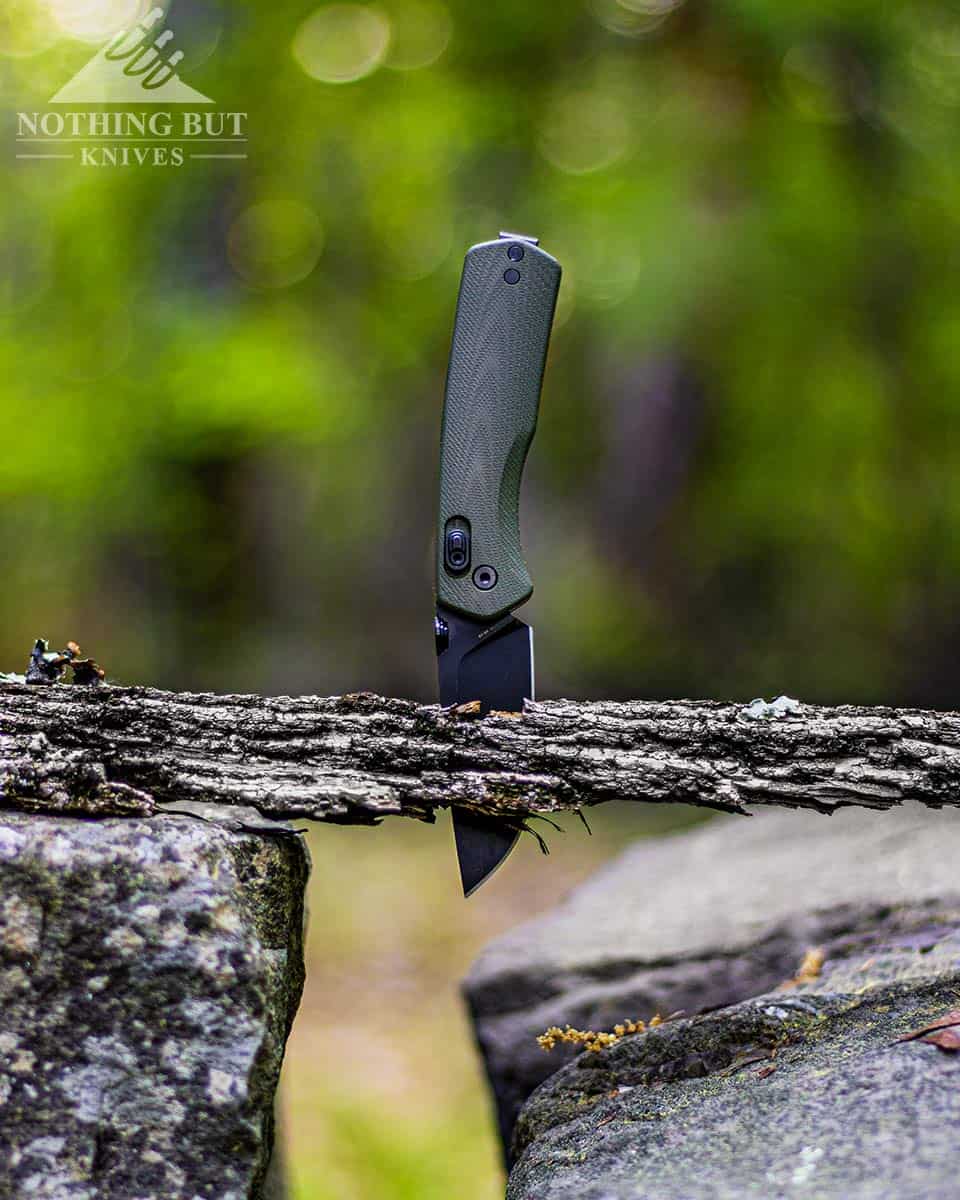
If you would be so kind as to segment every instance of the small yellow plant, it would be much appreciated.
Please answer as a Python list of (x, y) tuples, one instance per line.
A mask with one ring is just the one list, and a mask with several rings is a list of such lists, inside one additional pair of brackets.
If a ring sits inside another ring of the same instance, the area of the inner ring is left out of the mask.
[(803, 984), (814, 982), (820, 976), (825, 959), (825, 950), (820, 947), (813, 947), (806, 951), (803, 958), (796, 976), (782, 983), (778, 990), (790, 990)]
[(596, 1053), (607, 1047), (615, 1044), (628, 1034), (640, 1033), (663, 1024), (665, 1020), (657, 1013), (649, 1022), (628, 1020), (615, 1026), (612, 1032), (585, 1030), (578, 1030), (569, 1025), (562, 1029), (557, 1026), (551, 1027), (536, 1039), (543, 1051), (550, 1051), (559, 1043), (582, 1045), (586, 1052)]

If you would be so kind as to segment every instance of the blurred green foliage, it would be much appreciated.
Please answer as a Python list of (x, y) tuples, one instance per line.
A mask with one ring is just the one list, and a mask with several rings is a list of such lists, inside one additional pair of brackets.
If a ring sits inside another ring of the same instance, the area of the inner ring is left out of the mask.
[[(523, 510), (542, 693), (742, 695), (787, 690), (809, 699), (950, 702), (958, 626), (960, 297), (951, 272), (960, 206), (955, 134), (960, 103), (960, 23), (953, 5), (758, 0), (565, 0), (537, 3), (400, 0), (369, 6), (170, 4), (185, 79), (229, 109), (250, 112), (249, 160), (107, 170), (14, 160), (14, 110), (39, 108), (95, 49), (52, 24), (41, 0), (16, 0), (0, 23), (3, 123), (9, 129), (0, 196), (0, 659), (16, 667), (36, 634), (86, 641), (117, 678), (172, 686), (328, 691), (364, 687), (430, 696), (430, 520), (443, 377), (462, 250), (506, 227), (536, 232), (565, 265), (565, 280)], [(92, 5), (47, 0), (67, 30)]]

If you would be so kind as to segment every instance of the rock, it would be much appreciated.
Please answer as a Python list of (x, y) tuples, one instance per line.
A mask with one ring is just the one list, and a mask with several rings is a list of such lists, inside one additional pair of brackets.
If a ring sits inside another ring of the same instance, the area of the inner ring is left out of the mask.
[(748, 821), (738, 817), (720, 818), (693, 832), (637, 843), (577, 890), (558, 908), (509, 932), (484, 950), (463, 985), (495, 1099), (508, 1161), (516, 1115), (531, 1092), (576, 1053), (567, 1046), (545, 1055), (534, 1039), (549, 1026), (570, 1023), (581, 1028), (608, 1029), (620, 1021), (683, 1010), (688, 1016), (762, 995), (795, 974), (806, 948), (823, 944), (831, 961), (840, 952), (867, 957), (868, 947), (887, 936), (911, 936), (953, 913), (952, 898), (960, 895), (955, 856), (960, 843), (960, 813), (910, 806), (884, 813), (847, 809), (828, 817), (806, 812), (766, 811)]
[(598, 1054), (583, 1054), (537, 1090), (523, 1109), (515, 1131), (518, 1162), (510, 1177), (506, 1200), (737, 1200), (750, 1195), (774, 1200), (939, 1200), (959, 1194), (953, 1158), (960, 1107), (960, 1056), (919, 1041), (896, 1040), (955, 1009), (960, 991), (960, 907), (953, 901), (883, 919), (874, 940), (859, 935), (835, 946), (818, 980), (693, 1019), (680, 1020), (626, 1039)]
[(260, 1197), (273, 1139), (273, 1103), (284, 1046), (303, 985), (303, 897), (308, 867), (305, 848), (289, 831), (243, 832), (232, 813), (229, 826), (190, 815), (88, 820), (0, 812), (0, 1195), (72, 1200), (246, 1200)]

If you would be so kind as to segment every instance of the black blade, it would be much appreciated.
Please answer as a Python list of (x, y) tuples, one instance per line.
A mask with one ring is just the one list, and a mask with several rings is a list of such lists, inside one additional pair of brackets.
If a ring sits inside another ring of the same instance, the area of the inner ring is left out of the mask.
[(484, 715), (491, 711), (522, 712), (524, 700), (534, 698), (532, 628), (512, 615), (492, 623), (478, 622), (439, 607), (437, 618), (440, 703), (446, 706), (479, 700)]
[[(497, 711), (522, 712), (524, 699), (534, 697), (534, 674), (532, 629), (512, 615), (490, 625), (474, 621), (440, 607), (437, 618), (437, 638), (441, 705), (450, 705), (479, 700), (482, 714)], [(499, 819), (454, 808), (452, 813), (458, 857), (465, 896), (469, 896), (507, 858), (519, 835)]]
[(454, 831), (464, 896), (469, 897), (501, 864), (509, 854), (520, 834), (506, 826), (502, 822), (467, 810), (454, 808), (452, 814)]

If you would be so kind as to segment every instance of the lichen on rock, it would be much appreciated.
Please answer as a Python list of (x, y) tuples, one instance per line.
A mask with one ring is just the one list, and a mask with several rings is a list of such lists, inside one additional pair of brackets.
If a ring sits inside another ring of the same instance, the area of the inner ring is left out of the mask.
[(751, 1195), (773, 1200), (939, 1200), (957, 1193), (952, 1159), (960, 1102), (960, 1042), (953, 1024), (960, 1002), (960, 895), (955, 866), (960, 845), (960, 814), (916, 809), (882, 819), (851, 811), (822, 822), (807, 814), (781, 814), (751, 826), (746, 838), (725, 818), (698, 831), (633, 847), (555, 911), (507, 935), (487, 951), (468, 981), (478, 1031), (504, 1111), (544, 1059), (529, 1036), (546, 1017), (606, 1027), (609, 1013), (682, 1008), (687, 1015), (625, 1036), (592, 1053), (581, 1052), (529, 1094), (513, 1127), (509, 1200), (735, 1200)]
[(772, 993), (694, 1019), (682, 1020), (628, 1038), (596, 1055), (582, 1055), (541, 1086), (524, 1107), (515, 1131), (516, 1166), (510, 1177), (507, 1200), (737, 1200), (746, 1195), (837, 1200), (896, 1197), (935, 1200), (954, 1194), (953, 1131), (960, 1114), (960, 1059), (919, 1041), (897, 1042), (902, 1034), (936, 1017), (960, 993), (960, 906), (937, 914), (934, 924), (907, 925), (885, 945), (826, 962), (822, 976), (788, 994)]
[(308, 866), (305, 851), (296, 836), (247, 833), (189, 815), (97, 820), (3, 813), (0, 822), (0, 1194), (75, 1200), (195, 1199), (248, 1200), (259, 1196), (272, 1147), (273, 1102), (285, 1041), (302, 989), (303, 894)]

